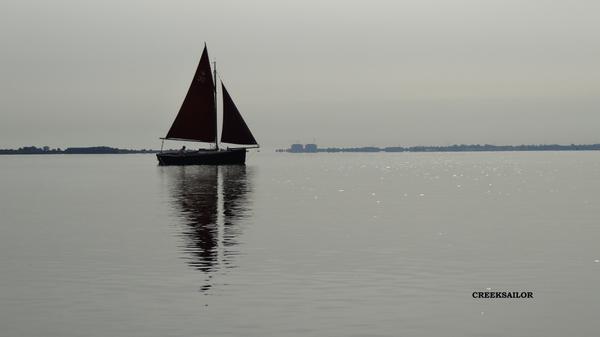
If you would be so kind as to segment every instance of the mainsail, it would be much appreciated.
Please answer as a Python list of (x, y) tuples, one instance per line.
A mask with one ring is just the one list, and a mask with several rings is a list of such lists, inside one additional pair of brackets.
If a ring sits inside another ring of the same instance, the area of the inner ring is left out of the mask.
[(197, 69), (187, 94), (175, 120), (167, 134), (166, 139), (191, 140), (205, 142), (216, 142), (217, 134), (216, 125), (215, 86), (213, 80), (206, 46), (205, 46)]
[(222, 86), (223, 100), (223, 121), (221, 138), (221, 142), (234, 144), (247, 145), (256, 145), (257, 143), (251, 132), (245, 122), (227, 91), (223, 83), (221, 82)]

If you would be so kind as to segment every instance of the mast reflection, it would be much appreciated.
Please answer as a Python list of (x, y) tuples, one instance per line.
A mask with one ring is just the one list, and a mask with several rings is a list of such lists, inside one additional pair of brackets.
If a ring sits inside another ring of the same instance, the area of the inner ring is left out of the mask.
[(208, 291), (212, 286), (211, 279), (216, 272), (223, 269), (235, 267), (233, 258), (240, 253), (237, 247), (239, 237), (242, 231), (241, 223), (247, 217), (250, 210), (251, 174), (245, 166), (184, 166), (164, 168), (168, 177), (171, 193), (171, 199), (183, 225), (181, 234), (184, 241), (182, 248), (185, 258), (190, 266), (205, 273), (207, 277), (207, 283), (201, 287), (201, 291)]

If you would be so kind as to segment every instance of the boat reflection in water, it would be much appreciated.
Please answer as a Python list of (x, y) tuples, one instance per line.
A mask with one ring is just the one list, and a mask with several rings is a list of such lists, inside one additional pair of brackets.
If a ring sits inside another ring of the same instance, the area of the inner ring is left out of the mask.
[(252, 175), (251, 169), (244, 166), (185, 166), (162, 168), (167, 176), (171, 193), (172, 202), (182, 222), (183, 251), (188, 264), (206, 274), (206, 283), (200, 289), (203, 293), (213, 286), (212, 278), (216, 273), (236, 266), (233, 260), (238, 253), (237, 246), (243, 220), (248, 217), (250, 209), (249, 195), (252, 191), (251, 179)]

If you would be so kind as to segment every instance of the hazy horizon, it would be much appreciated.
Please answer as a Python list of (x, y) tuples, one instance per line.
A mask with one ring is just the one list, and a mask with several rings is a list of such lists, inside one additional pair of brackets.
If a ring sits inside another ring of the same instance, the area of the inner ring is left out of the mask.
[(1, 149), (31, 145), (57, 147), (102, 145), (135, 148), (157, 148), (178, 111), (206, 41), (211, 58), (259, 143), (266, 148), (280, 148), (295, 142), (307, 143), (315, 141), (321, 146), (399, 146), (467, 144), (599, 144), (600, 114), (600, 23), (596, 18), (600, 3), (584, 0), (561, 3), (542, 0), (520, 1), (441, 0), (392, 2), (326, 1), (281, 2), (266, 0), (249, 2), (135, 1), (36, 1), (24, 3), (10, 0), (1, 3), (0, 40), (4, 48), (0, 70)]

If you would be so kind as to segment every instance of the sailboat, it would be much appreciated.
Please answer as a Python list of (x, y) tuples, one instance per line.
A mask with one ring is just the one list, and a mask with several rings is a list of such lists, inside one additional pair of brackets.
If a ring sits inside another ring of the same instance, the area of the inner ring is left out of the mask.
[(166, 136), (161, 138), (164, 146), (164, 140), (170, 140), (202, 142), (214, 144), (213, 148), (194, 151), (185, 150), (185, 146), (179, 151), (163, 151), (161, 145), (161, 151), (157, 155), (159, 165), (244, 165), (247, 148), (258, 148), (259, 146), (221, 80), (223, 103), (223, 114), (221, 138), (221, 143), (240, 145), (242, 147), (220, 147), (217, 134), (217, 88), (215, 84), (217, 80), (216, 63), (214, 69), (214, 82), (211, 72), (211, 68), (206, 43), (198, 66), (187, 94), (177, 115)]

